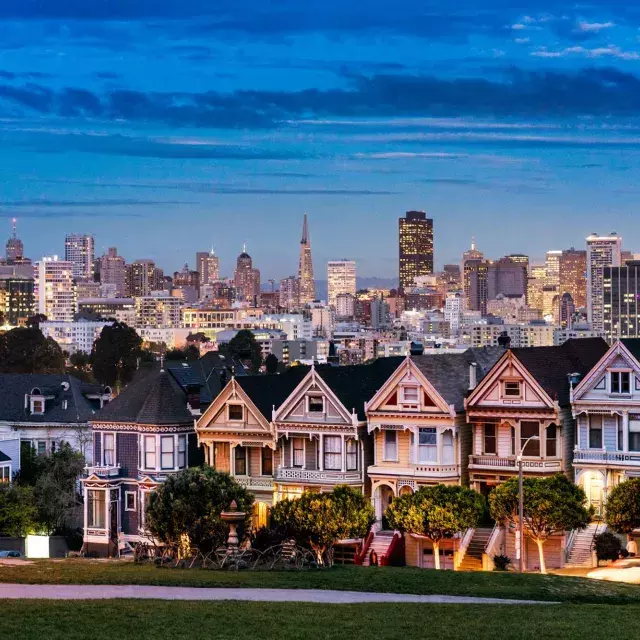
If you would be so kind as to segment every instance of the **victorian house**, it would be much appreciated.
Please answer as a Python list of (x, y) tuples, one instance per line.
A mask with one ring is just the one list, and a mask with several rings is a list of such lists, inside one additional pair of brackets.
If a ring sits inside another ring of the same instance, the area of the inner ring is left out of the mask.
[(149, 540), (145, 527), (145, 506), (149, 495), (169, 476), (187, 467), (201, 465), (202, 458), (198, 447), (193, 414), (188, 407), (188, 396), (170, 373), (156, 369), (126, 387), (124, 391), (92, 418), (93, 457), (82, 480), (84, 499), (84, 552), (92, 555), (115, 556), (138, 542)]

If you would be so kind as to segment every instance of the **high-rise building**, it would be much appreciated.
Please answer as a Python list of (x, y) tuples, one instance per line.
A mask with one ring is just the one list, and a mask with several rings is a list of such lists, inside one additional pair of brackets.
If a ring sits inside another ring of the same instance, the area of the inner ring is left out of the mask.
[(559, 267), (559, 289), (561, 294), (569, 293), (576, 308), (586, 308), (587, 300), (587, 252), (583, 250), (577, 250), (573, 248), (562, 251)]
[(136, 319), (136, 327), (156, 327), (175, 328), (180, 326), (182, 301), (178, 298), (172, 296), (165, 292), (156, 292), (155, 294), (147, 296), (143, 296), (135, 298)]
[(246, 251), (246, 245), (242, 253), (238, 256), (236, 269), (234, 273), (234, 283), (237, 293), (237, 300), (255, 303), (260, 295), (260, 271), (253, 268), (252, 258)]
[(603, 331), (604, 327), (604, 279), (604, 269), (609, 266), (618, 268), (621, 264), (621, 255), (622, 237), (613, 232), (608, 236), (600, 236), (592, 234), (586, 238), (587, 248), (587, 309), (588, 321), (594, 331)]
[(371, 326), (374, 330), (386, 328), (389, 324), (389, 306), (383, 298), (379, 297), (375, 297), (371, 302)]
[(73, 280), (73, 264), (68, 261), (59, 260), (58, 256), (44, 257), (34, 265), (34, 293), (37, 312), (46, 316), (48, 320), (65, 321), (72, 322), (76, 309), (76, 298)]
[(505, 257), (488, 265), (487, 282), (487, 300), (495, 300), (499, 295), (525, 297), (527, 296), (528, 266), (528, 259), (526, 261), (515, 261), (510, 257)]
[(470, 311), (480, 311), (484, 316), (487, 312), (488, 290), (488, 276), (490, 263), (482, 260), (468, 260), (464, 268), (468, 270), (469, 284), (469, 295), (468, 302)]
[(307, 215), (305, 212), (304, 218), (302, 235), (300, 245), (300, 251), (298, 277), (299, 283), (299, 304), (303, 306), (309, 304), (315, 300), (315, 284), (309, 232)]
[(603, 271), (603, 329), (605, 339), (611, 343), (618, 338), (640, 338), (640, 261), (627, 261), (624, 266), (604, 266)]
[(546, 277), (546, 265), (531, 265), (528, 279), (527, 292), (527, 302), (530, 307), (542, 311), (543, 307), (543, 289), (545, 285)]
[(560, 302), (560, 323), (561, 327), (570, 329), (572, 328), (573, 316), (576, 310), (576, 306), (570, 293), (566, 292), (562, 294)]
[(299, 303), (299, 279), (295, 276), (290, 276), (281, 280), (280, 279), (279, 292), (279, 306), (290, 311), (297, 307)]
[(434, 267), (434, 241), (433, 220), (426, 217), (426, 213), (419, 211), (408, 211), (404, 217), (399, 219), (399, 284), (401, 288), (406, 289), (414, 285), (414, 281), (416, 277), (433, 273)]
[(0, 311), (4, 317), (4, 323), (16, 326), (34, 314), (34, 279), (15, 274), (13, 275), (0, 275)]
[(8, 240), (6, 244), (6, 261), (9, 266), (23, 259), (24, 255), (24, 249), (22, 241), (17, 236), (16, 227), (17, 221), (14, 217), (12, 221), (12, 235)]
[(355, 314), (355, 296), (350, 293), (341, 293), (336, 296), (335, 309), (336, 318), (345, 319), (353, 318)]
[(472, 265), (480, 261), (480, 262), (484, 260), (484, 254), (476, 248), (476, 244), (475, 237), (472, 238), (471, 248), (464, 252), (462, 258), (462, 270), (463, 288), (465, 296), (468, 301), (470, 294), (470, 273), (472, 269)]
[(126, 264), (124, 258), (118, 255), (117, 247), (110, 247), (105, 255), (104, 253), (99, 260), (100, 285), (113, 285), (115, 289), (115, 297), (123, 297), (126, 293)]
[(350, 294), (355, 297), (356, 289), (356, 262), (351, 260), (344, 259), (336, 261), (329, 261), (327, 267), (328, 295), (328, 305), (334, 308), (336, 307), (337, 296), (340, 294)]
[(127, 297), (137, 297), (150, 295), (152, 291), (159, 291), (164, 289), (164, 275), (163, 270), (156, 267), (154, 261), (150, 259), (137, 259), (132, 264), (127, 266), (126, 273), (126, 289)]
[(72, 265), (73, 278), (93, 279), (94, 247), (94, 240), (93, 236), (85, 234), (67, 234), (65, 240), (65, 261), (70, 262)]
[(212, 284), (218, 281), (220, 277), (219, 270), (219, 258), (215, 255), (213, 247), (210, 252), (196, 252), (196, 268), (200, 275), (200, 286), (205, 285)]
[(545, 265), (546, 269), (545, 286), (554, 286), (559, 287), (560, 283), (560, 261), (563, 252), (560, 250), (551, 250), (546, 253)]

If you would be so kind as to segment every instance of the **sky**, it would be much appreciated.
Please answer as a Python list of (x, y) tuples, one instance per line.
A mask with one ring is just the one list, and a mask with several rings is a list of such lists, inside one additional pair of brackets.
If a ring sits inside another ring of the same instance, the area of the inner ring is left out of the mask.
[(316, 276), (323, 279), (326, 261), (346, 257), (357, 260), (359, 276), (397, 277), (397, 218), (407, 210), (425, 210), (435, 223), (435, 265), (459, 262), (472, 237), (489, 258), (521, 252), (540, 260), (547, 249), (582, 247), (588, 233), (620, 232), (625, 249), (640, 251), (640, 9), (629, 2), (496, 0), (338, 2), (334, 0), (91, 0), (0, 0), (0, 234), (8, 237), (13, 216), (29, 257), (64, 253), (64, 233), (94, 233), (98, 253), (113, 245), (129, 260), (150, 256), (169, 273), (195, 260), (195, 252), (213, 248), (220, 257), (222, 274), (230, 276), (244, 242), (266, 281), (296, 273), (303, 213), (308, 212)]

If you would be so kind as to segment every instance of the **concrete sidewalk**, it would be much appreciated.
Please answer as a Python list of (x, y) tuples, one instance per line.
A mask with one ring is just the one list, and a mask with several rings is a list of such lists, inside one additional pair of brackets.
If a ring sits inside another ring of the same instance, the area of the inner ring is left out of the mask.
[(538, 604), (558, 604), (554, 603), (527, 600), (499, 599), (477, 597), (434, 595), (420, 595), (301, 589), (212, 588), (174, 587), (134, 585), (43, 585), (21, 584), (0, 584), (0, 599), (28, 599), (83, 600), (110, 599), (115, 598), (208, 601), (231, 600), (261, 602), (304, 602), (334, 604), (373, 603), (385, 602), (396, 603), (425, 603), (529, 605)]

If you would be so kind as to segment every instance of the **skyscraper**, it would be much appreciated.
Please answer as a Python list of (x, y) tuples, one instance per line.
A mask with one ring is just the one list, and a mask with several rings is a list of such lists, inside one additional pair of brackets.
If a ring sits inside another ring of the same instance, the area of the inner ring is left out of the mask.
[(426, 213), (419, 211), (408, 211), (404, 218), (399, 218), (399, 286), (404, 289), (413, 286), (415, 277), (433, 274), (434, 262), (434, 243), (433, 220), (426, 218)]
[(236, 289), (238, 300), (242, 301), (255, 302), (260, 293), (260, 271), (253, 268), (252, 258), (246, 251), (246, 245), (242, 253), (238, 256), (236, 269), (234, 273), (234, 285)]
[(24, 250), (22, 241), (17, 237), (16, 228), (17, 219), (16, 221), (15, 217), (12, 221), (12, 226), (13, 232), (6, 244), (6, 261), (9, 266), (20, 260), (24, 257)]
[(72, 321), (76, 310), (76, 303), (75, 290), (73, 282), (73, 264), (68, 261), (59, 260), (57, 255), (50, 257), (44, 257), (34, 265), (34, 292), (37, 312), (45, 315), (49, 321)]
[(574, 304), (576, 308), (584, 308), (587, 304), (587, 252), (584, 250), (577, 250), (573, 248), (563, 251), (560, 259), (559, 288), (560, 294), (570, 293)]
[(126, 287), (128, 296), (133, 297), (145, 296), (150, 295), (152, 291), (164, 290), (164, 276), (163, 271), (155, 266), (155, 262), (150, 259), (138, 259), (128, 266), (126, 271), (127, 279), (127, 285)]
[(115, 292), (115, 297), (124, 297), (126, 292), (126, 264), (124, 258), (118, 255), (117, 247), (109, 247), (107, 253), (100, 258), (100, 281), (101, 285), (113, 285)]
[(624, 266), (604, 266), (603, 271), (603, 327), (605, 339), (610, 343), (619, 338), (640, 338), (640, 261), (627, 261)]
[(295, 276), (290, 276), (281, 280), (280, 279), (279, 292), (279, 306), (288, 310), (286, 311), (291, 311), (299, 305), (299, 279)]
[(546, 277), (546, 265), (531, 265), (528, 279), (527, 294), (527, 304), (532, 308), (542, 311), (544, 306), (543, 293), (543, 289), (545, 285)]
[(298, 276), (299, 282), (299, 304), (303, 306), (315, 301), (315, 285), (311, 249), (311, 244), (309, 235), (307, 214), (305, 212), (304, 217), (302, 236), (300, 244), (300, 252)]
[(24, 321), (34, 314), (34, 279), (13, 273), (9, 275), (0, 274), (0, 310), (4, 315), (5, 322), (16, 327), (22, 321)]
[(600, 236), (592, 234), (586, 238), (587, 248), (587, 308), (588, 320), (593, 331), (603, 331), (604, 327), (604, 269), (610, 266), (618, 268), (621, 264), (621, 252), (622, 238), (614, 232), (608, 236)]
[(205, 285), (212, 284), (219, 281), (219, 259), (212, 248), (210, 252), (196, 252), (196, 268), (200, 275), (200, 285)]
[(472, 268), (471, 265), (474, 261), (484, 261), (484, 255), (481, 251), (477, 250), (475, 239), (475, 237), (472, 237), (471, 248), (464, 252), (462, 258), (462, 270), (463, 288), (465, 296), (468, 301), (470, 294), (470, 273)]
[(65, 240), (65, 261), (72, 263), (72, 272), (74, 278), (86, 278), (88, 279), (93, 277), (94, 250), (94, 240), (93, 236), (85, 234), (67, 234)]
[(551, 250), (546, 253), (545, 265), (546, 270), (545, 286), (552, 286), (559, 287), (560, 283), (560, 265), (561, 257), (563, 252), (559, 250)]
[(514, 261), (509, 257), (505, 257), (488, 265), (487, 282), (487, 300), (495, 300), (500, 293), (506, 296), (527, 296), (527, 282), (528, 278), (527, 269), (527, 262), (521, 261)]
[(355, 261), (343, 259), (338, 261), (329, 261), (327, 267), (328, 293), (328, 305), (336, 309), (337, 297), (341, 294), (349, 294), (355, 297), (356, 289), (356, 265)]
[(475, 311), (480, 311), (484, 316), (487, 312), (488, 290), (488, 277), (490, 262), (479, 260), (469, 260), (466, 265), (469, 270), (469, 288), (470, 294), (468, 299), (469, 303), (469, 309)]

